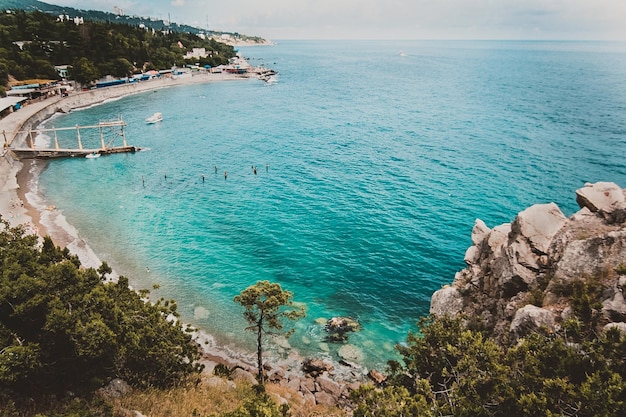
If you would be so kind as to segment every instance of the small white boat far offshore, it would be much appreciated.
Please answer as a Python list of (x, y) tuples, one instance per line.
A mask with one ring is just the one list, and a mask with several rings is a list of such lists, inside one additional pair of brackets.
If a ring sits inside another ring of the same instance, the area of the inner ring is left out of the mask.
[(89, 159), (93, 159), (97, 158), (101, 156), (101, 154), (96, 152), (94, 152), (87, 154), (85, 157)]
[(145, 119), (146, 123), (151, 124), (153, 124), (162, 121), (163, 119), (162, 113), (158, 112), (156, 112), (151, 116)]

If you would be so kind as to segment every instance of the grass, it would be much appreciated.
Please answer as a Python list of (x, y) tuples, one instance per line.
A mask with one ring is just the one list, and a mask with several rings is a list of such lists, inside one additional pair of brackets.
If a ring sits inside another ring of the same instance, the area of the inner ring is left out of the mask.
[[(115, 417), (124, 417), (134, 415), (131, 411), (136, 410), (146, 416), (155, 417), (215, 417), (234, 410), (247, 399), (255, 395), (254, 391), (250, 385), (245, 385), (238, 381), (236, 389), (225, 380), (218, 384), (211, 384), (207, 378), (197, 384), (189, 383), (182, 386), (166, 390), (156, 389), (149, 389), (141, 391), (134, 391), (123, 397), (112, 400)], [(268, 393), (274, 397), (279, 396), (289, 402), (290, 408), (290, 416), (295, 417), (311, 417), (322, 416), (335, 417), (346, 416), (345, 412), (336, 408), (330, 408), (301, 403), (299, 395), (280, 386), (268, 383), (266, 387)]]

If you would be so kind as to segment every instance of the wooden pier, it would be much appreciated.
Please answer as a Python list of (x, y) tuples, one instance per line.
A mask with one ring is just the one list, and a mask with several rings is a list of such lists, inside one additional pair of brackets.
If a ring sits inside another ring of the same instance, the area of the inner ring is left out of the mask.
[[(88, 155), (104, 155), (118, 153), (126, 153), (139, 151), (141, 148), (134, 146), (129, 146), (126, 141), (124, 130), (125, 123), (121, 118), (118, 120), (98, 123), (97, 125), (68, 127), (62, 128), (36, 129), (15, 132), (14, 137), (20, 135), (27, 135), (28, 148), (22, 148), (13, 147), (7, 140), (5, 131), (3, 132), (5, 143), (5, 148), (12, 152), (17, 157), (21, 159), (29, 159), (38, 158), (42, 159), (76, 157), (84, 157)], [(99, 129), (100, 147), (94, 148), (84, 148), (81, 138), (81, 131), (87, 129)], [(57, 133), (61, 131), (76, 131), (77, 148), (60, 148)], [(38, 133), (53, 133), (54, 144), (54, 148), (47, 148), (35, 147), (34, 138)], [(113, 138), (107, 143), (105, 140), (105, 132), (113, 134)], [(114, 142), (118, 137), (122, 137), (122, 146), (114, 146)]]

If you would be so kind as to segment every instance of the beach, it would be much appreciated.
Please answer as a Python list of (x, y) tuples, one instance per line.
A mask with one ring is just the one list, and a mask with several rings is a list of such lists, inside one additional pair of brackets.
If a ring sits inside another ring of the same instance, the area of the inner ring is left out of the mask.
[(234, 80), (255, 76), (254, 71), (242, 76), (237, 74), (201, 72), (194, 74), (185, 74), (181, 76), (160, 78), (112, 87), (71, 93), (68, 97), (56, 96), (26, 105), (0, 120), (0, 128), (5, 144), (0, 159), (0, 213), (13, 226), (22, 225), (40, 235), (50, 235), (56, 244), (64, 246), (69, 245), (73, 236), (68, 236), (67, 230), (49, 230), (41, 220), (41, 214), (28, 199), (28, 186), (34, 166), (33, 160), (18, 161), (5, 146), (26, 147), (26, 133), (19, 133), (31, 129), (36, 129), (39, 124), (58, 112), (68, 112), (75, 109), (99, 104), (103, 102), (158, 89), (190, 84)]
[[(83, 266), (97, 268), (101, 265), (101, 261), (73, 227), (55, 207), (47, 206), (38, 194), (36, 188), (38, 174), (44, 169), (46, 162), (29, 159), (21, 160), (16, 159), (7, 146), (26, 147), (27, 135), (24, 131), (33, 130), (44, 121), (58, 112), (68, 112), (72, 110), (96, 105), (128, 96), (159, 89), (192, 84), (239, 80), (258, 76), (253, 68), (248, 74), (212, 73), (204, 72), (174, 77), (167, 77), (118, 86), (71, 93), (66, 97), (55, 96), (44, 100), (28, 104), (0, 120), (0, 130), (3, 134), (5, 143), (0, 158), (0, 214), (13, 227), (22, 225), (28, 233), (36, 234), (41, 238), (48, 235), (56, 245), (67, 248), (74, 254), (78, 256)], [(226, 347), (218, 346), (211, 335), (199, 331), (195, 336), (205, 353), (205, 364), (210, 371), (216, 362), (233, 366), (237, 365), (248, 367), (254, 365), (254, 357), (244, 352), (236, 352)], [(117, 276), (113, 271), (113, 279)]]

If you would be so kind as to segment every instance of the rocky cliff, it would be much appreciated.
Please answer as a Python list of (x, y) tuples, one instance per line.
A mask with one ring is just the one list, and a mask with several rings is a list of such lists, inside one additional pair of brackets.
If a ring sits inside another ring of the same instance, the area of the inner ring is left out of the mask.
[(613, 183), (601, 182), (587, 185), (576, 191), (576, 200), (581, 209), (568, 219), (554, 203), (535, 205), (519, 213), (512, 223), (489, 228), (478, 218), (471, 233), (472, 245), (465, 254), (466, 268), (457, 273), (452, 284), (435, 292), (432, 297), (430, 312), (437, 316), (462, 313), (467, 317), (468, 324), (492, 332), (495, 338), (504, 343), (511, 342), (538, 328), (553, 331), (559, 330), (563, 321), (581, 313), (581, 299), (586, 300), (586, 312), (594, 316), (593, 325), (598, 332), (608, 326), (614, 326), (626, 331), (626, 303), (623, 296), (626, 285), (626, 191)]

